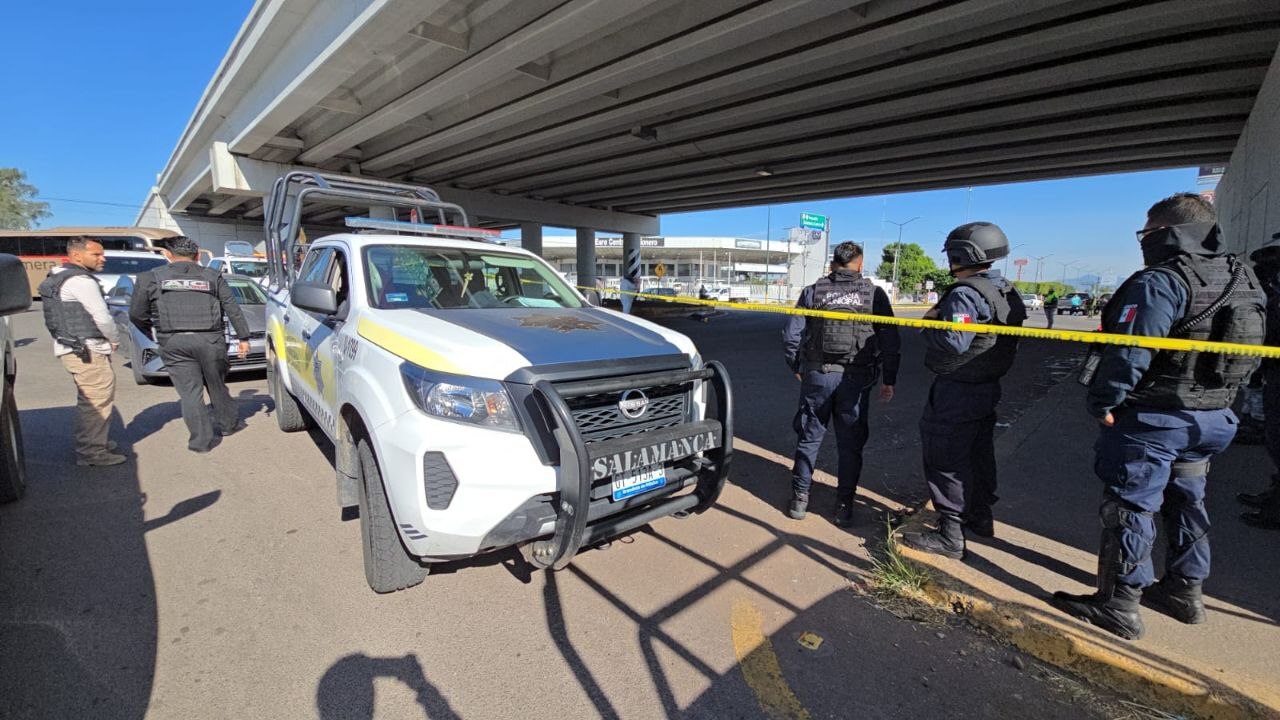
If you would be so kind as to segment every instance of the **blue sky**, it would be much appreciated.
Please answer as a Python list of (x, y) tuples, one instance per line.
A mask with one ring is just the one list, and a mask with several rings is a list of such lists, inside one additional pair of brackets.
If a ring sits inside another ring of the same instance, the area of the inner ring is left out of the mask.
[[(6, 10), (6, 71), (0, 75), (0, 92), (9, 110), (0, 114), (0, 165), (23, 168), (55, 212), (43, 226), (131, 224), (142, 201), (161, 170), (204, 89), (252, 5), (252, 0), (220, 0), (206, 3), (136, 0), (114, 3), (70, 0), (9, 6)], [(1061, 278), (1062, 262), (1079, 263), (1067, 273), (1072, 278), (1086, 271), (1127, 274), (1141, 263), (1133, 236), (1149, 204), (1173, 192), (1195, 190), (1195, 169), (1184, 169), (973, 188), (970, 200), (965, 189), (810, 202), (663, 216), (662, 233), (672, 235), (728, 235), (763, 238), (770, 223), (773, 238), (785, 238), (784, 228), (797, 224), (801, 210), (830, 215), (833, 240), (851, 239), (867, 243), (874, 258), (885, 239), (896, 239), (897, 229), (881, 219), (902, 221), (921, 216), (905, 228), (904, 240), (919, 243), (936, 256), (946, 232), (965, 221), (967, 199), (970, 219), (994, 221), (1006, 230), (1020, 257), (1054, 256), (1044, 261), (1044, 277)], [(1034, 274), (1034, 259), (1023, 277)]]

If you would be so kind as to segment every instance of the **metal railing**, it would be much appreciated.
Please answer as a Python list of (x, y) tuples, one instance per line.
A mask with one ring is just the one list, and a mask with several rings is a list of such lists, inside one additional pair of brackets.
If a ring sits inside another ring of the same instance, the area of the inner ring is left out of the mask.
[(303, 208), (306, 204), (343, 208), (355, 206), (366, 208), (387, 207), (417, 210), (417, 223), (434, 216), (442, 224), (469, 225), (466, 212), (456, 204), (444, 202), (432, 188), (371, 178), (346, 176), (312, 171), (292, 171), (277, 178), (267, 200), (264, 221), (270, 282), (272, 289), (290, 285), (295, 275), (294, 254), (301, 229)]

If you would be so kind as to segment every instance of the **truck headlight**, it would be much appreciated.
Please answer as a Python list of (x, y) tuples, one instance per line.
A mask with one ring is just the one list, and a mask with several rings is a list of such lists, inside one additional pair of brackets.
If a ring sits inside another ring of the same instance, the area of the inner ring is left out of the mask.
[(509, 395), (500, 383), (492, 380), (437, 373), (405, 362), (401, 367), (401, 373), (408, 393), (416, 406), (426, 414), (443, 419), (510, 432), (522, 432)]

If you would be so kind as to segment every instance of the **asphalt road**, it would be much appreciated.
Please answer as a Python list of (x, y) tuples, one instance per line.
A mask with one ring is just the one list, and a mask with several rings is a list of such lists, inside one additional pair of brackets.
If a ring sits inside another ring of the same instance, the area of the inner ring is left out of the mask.
[[(832, 485), (816, 485), (811, 517), (800, 523), (784, 519), (796, 385), (779, 358), (777, 316), (732, 316), (703, 323), (675, 317), (663, 322), (694, 336), (707, 357), (726, 361), (737, 389), (739, 451), (732, 481), (716, 510), (687, 520), (666, 519), (603, 548), (586, 551), (561, 573), (533, 572), (512, 552), (439, 568), (418, 588), (384, 597), (370, 592), (363, 579), (357, 523), (339, 516), (327, 443), (314, 436), (278, 432), (261, 375), (241, 378), (232, 383), (250, 427), (207, 456), (190, 455), (173, 388), (135, 386), (120, 363), (114, 436), (135, 460), (116, 468), (75, 468), (70, 433), (74, 393), (35, 311), (13, 318), (21, 363), (18, 395), (32, 479), (26, 499), (0, 508), (0, 717), (188, 718), (311, 717), (331, 718), (826, 717), (1067, 718), (1117, 716), (1111, 702), (960, 626), (899, 619), (857, 592), (884, 530), (871, 520), (846, 533), (824, 518), (835, 496)], [(923, 498), (916, 423), (927, 386), (916, 333), (908, 331), (897, 400), (874, 408), (864, 485), (892, 504)], [(1029, 341), (1006, 390), (1006, 420), (1012, 421), (1070, 366), (1075, 348)], [(815, 651), (796, 643), (803, 631), (824, 639)], [(821, 467), (834, 471), (834, 449), (829, 441)]]

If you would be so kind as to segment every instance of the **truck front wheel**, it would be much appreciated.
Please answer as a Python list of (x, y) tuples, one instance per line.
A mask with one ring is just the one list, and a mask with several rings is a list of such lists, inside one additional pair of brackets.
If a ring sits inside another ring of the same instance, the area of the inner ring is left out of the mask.
[(9, 381), (0, 397), (0, 503), (16, 501), (24, 494), (26, 486), (26, 470), (24, 458), (21, 430), (12, 381)]
[(408, 553), (401, 540), (390, 511), (377, 461), (367, 438), (360, 438), (357, 448), (360, 474), (359, 507), (364, 567), (366, 579), (371, 589), (378, 593), (389, 593), (421, 584), (429, 570)]
[(307, 417), (297, 401), (285, 387), (278, 376), (277, 361), (275, 353), (269, 349), (267, 359), (267, 374), (268, 388), (274, 404), (277, 423), (280, 429), (285, 432), (297, 432), (307, 429), (308, 423)]

